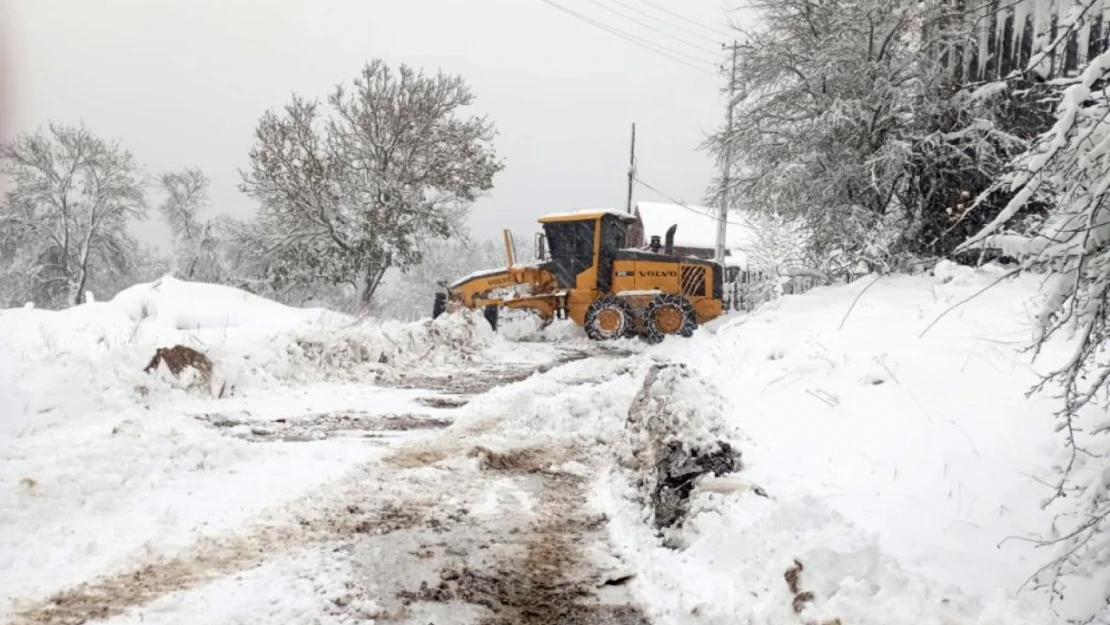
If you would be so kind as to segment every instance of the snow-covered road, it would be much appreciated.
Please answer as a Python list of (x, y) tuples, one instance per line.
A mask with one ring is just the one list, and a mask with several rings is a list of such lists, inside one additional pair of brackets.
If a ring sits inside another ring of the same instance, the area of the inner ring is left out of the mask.
[[(258, 446), (282, 447), (283, 469), (265, 464), (234, 473), (251, 483), (244, 489), (222, 479), (182, 493), (182, 484), (167, 485), (185, 509), (198, 497), (198, 512), (216, 513), (225, 493), (301, 492), (298, 498), (261, 507), (238, 500), (229, 506), (249, 515), (169, 554), (140, 559), (104, 575), (74, 573), (68, 586), (38, 600), (15, 599), (13, 621), (22, 624), (75, 624), (98, 620), (114, 623), (349, 623), (372, 619), (385, 623), (558, 623), (640, 623), (646, 620), (606, 575), (619, 570), (606, 543), (605, 518), (584, 503), (591, 470), (588, 457), (571, 445), (549, 441), (532, 446), (500, 446), (499, 419), (485, 407), (513, 399), (515, 384), (532, 376), (553, 376), (558, 367), (584, 359), (582, 350), (549, 350), (552, 360), (405, 371), (376, 385), (315, 385), (282, 394), (195, 402), (188, 410), (199, 424)], [(289, 485), (296, 468), (317, 472), (319, 465), (303, 461), (296, 447), (318, 447), (312, 453), (333, 455), (347, 469), (310, 487)], [(555, 382), (553, 407), (570, 397), (604, 392), (581, 378)], [(22, 568), (23, 588), (34, 588), (34, 564)], [(126, 521), (106, 518), (110, 530), (127, 532)], [(55, 566), (39, 566), (44, 577), (57, 574)], [(210, 521), (197, 515), (192, 523), (201, 527)], [(491, 389), (504, 397), (489, 400)]]
[[(1083, 580), (1068, 580), (1078, 591), (1052, 607), (1044, 590), (1022, 584), (1048, 557), (1033, 545), (1006, 537), (1033, 535), (1047, 525), (1038, 478), (1053, 460), (1051, 399), (1024, 397), (1037, 373), (1019, 352), (1030, 326), (1026, 305), (1037, 284), (1010, 281), (948, 316), (923, 340), (921, 329), (995, 277), (949, 267), (935, 276), (898, 277), (813, 291), (699, 331), (692, 339), (649, 346), (633, 341), (594, 345), (564, 331), (493, 337), (479, 317), (398, 324), (285, 325), (262, 333), (254, 327), (179, 331), (102, 306), (60, 312), (0, 311), (0, 364), (8, 347), (18, 367), (0, 368), (0, 392), (14, 379), (15, 419), (1, 422), (0, 473), (0, 621), (18, 625), (73, 624), (605, 623), (805, 625), (1040, 624), (1091, 609)], [(154, 347), (172, 341), (203, 347), (233, 391), (219, 398), (140, 371)], [(724, 441), (742, 456), (732, 473), (666, 482), (689, 468), (667, 454), (712, 450)], [(684, 495), (675, 526), (658, 528), (663, 485)]]

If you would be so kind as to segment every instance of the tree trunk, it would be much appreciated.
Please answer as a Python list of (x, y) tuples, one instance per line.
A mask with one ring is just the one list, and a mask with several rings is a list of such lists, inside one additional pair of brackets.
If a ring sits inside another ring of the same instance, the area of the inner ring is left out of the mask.
[(381, 265), (368, 268), (364, 278), (364, 282), (360, 298), (360, 303), (364, 306), (368, 306), (382, 279), (389, 265)]
[(391, 263), (390, 255), (386, 255), (385, 258), (367, 262), (367, 267), (361, 280), (359, 285), (358, 300), (359, 304), (362, 309), (368, 309), (374, 295)]
[(79, 271), (79, 277), (76, 282), (76, 285), (71, 279), (70, 286), (69, 302), (70, 306), (77, 306), (81, 304), (82, 293), (84, 292), (87, 281), (88, 272), (82, 268), (77, 271)]

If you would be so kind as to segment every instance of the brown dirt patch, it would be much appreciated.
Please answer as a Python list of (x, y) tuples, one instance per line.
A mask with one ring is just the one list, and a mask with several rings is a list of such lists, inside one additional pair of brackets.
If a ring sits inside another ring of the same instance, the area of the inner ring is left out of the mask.
[(402, 450), (386, 458), (386, 462), (395, 467), (403, 469), (413, 469), (433, 465), (447, 458), (453, 449), (449, 446), (441, 443), (435, 445), (430, 444)]
[(198, 419), (216, 428), (232, 430), (231, 435), (253, 442), (269, 442), (273, 441), (298, 442), (322, 440), (339, 436), (351, 436), (374, 437), (374, 432), (389, 432), (440, 429), (451, 426), (452, 420), (427, 415), (408, 413), (382, 415), (359, 412), (336, 412), (315, 414), (266, 421), (241, 419), (217, 414), (197, 415)]
[(179, 376), (186, 367), (195, 369), (206, 382), (210, 377), (214, 368), (211, 362), (204, 354), (192, 348), (182, 345), (177, 345), (171, 348), (158, 348), (155, 354), (144, 369), (147, 374), (155, 370), (164, 363), (174, 376)]
[(472, 449), (468, 456), (479, 458), (481, 469), (514, 473), (533, 473), (540, 472), (550, 467), (559, 457), (565, 457), (567, 448), (546, 448), (535, 447), (521, 448), (502, 451), (493, 450), (483, 446), (477, 446)]
[(366, 510), (350, 504), (321, 510), (309, 517), (300, 518), (295, 526), (262, 527), (251, 533), (240, 536), (202, 541), (187, 555), (163, 559), (135, 570), (104, 577), (55, 594), (40, 601), (18, 606), (12, 625), (79, 625), (90, 620), (100, 620), (120, 615), (131, 608), (144, 605), (168, 593), (192, 588), (217, 578), (252, 568), (274, 554), (316, 543), (330, 542), (361, 534), (383, 535), (417, 526), (427, 521), (428, 505), (417, 502), (390, 502), (376, 509)]
[[(573, 476), (537, 474), (525, 478), (537, 484), (541, 510), (539, 520), (500, 535), (498, 541), (522, 543), (515, 556), (506, 556), (485, 567), (467, 564), (444, 567), (437, 584), (424, 583), (416, 591), (403, 591), (397, 596), (406, 602), (462, 602), (485, 608), (487, 615), (478, 622), (482, 625), (648, 625), (648, 619), (635, 606), (603, 604), (596, 600), (597, 588), (605, 584), (586, 561), (584, 544), (603, 540), (604, 517), (584, 514), (584, 481)], [(529, 466), (537, 451), (524, 449), (524, 453), (488, 454), (495, 461), (487, 468), (516, 473)]]
[(438, 396), (440, 397), (424, 397), (416, 399), (417, 403), (433, 408), (446, 409), (453, 409), (465, 406), (469, 403), (469, 400), (463, 398)]

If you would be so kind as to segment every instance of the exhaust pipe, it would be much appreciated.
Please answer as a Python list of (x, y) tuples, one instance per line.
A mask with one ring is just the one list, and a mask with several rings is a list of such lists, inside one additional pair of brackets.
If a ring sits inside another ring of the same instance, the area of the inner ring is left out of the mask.
[(664, 254), (670, 256), (674, 256), (674, 238), (677, 227), (677, 224), (670, 227), (666, 232)]

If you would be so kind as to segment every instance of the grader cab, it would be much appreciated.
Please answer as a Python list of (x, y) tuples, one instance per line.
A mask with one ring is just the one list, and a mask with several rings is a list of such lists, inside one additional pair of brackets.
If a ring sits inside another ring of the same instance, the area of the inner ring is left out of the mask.
[(655, 236), (651, 249), (626, 249), (629, 228), (636, 218), (616, 211), (586, 211), (545, 216), (539, 220), (544, 232), (537, 237), (537, 259), (526, 263), (517, 263), (510, 233), (505, 231), (507, 268), (476, 273), (458, 280), (436, 295), (433, 316), (462, 308), (481, 309), (496, 328), (498, 308), (531, 309), (545, 321), (568, 318), (584, 328), (590, 339), (603, 340), (640, 335), (653, 343), (668, 335), (690, 336), (698, 326), (723, 314), (723, 270), (719, 264), (705, 260), (675, 256), (673, 247), (674, 225), (667, 233), (664, 247)]

